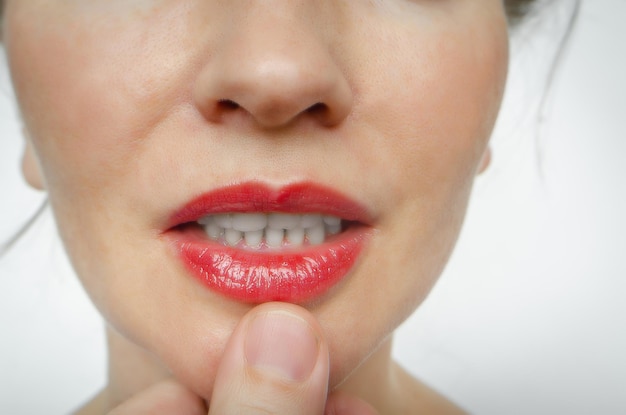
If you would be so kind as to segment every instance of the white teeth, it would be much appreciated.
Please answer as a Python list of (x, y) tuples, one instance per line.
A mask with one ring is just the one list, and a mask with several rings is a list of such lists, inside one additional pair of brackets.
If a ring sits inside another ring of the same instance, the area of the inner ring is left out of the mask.
[(340, 226), (341, 222), (341, 220), (339, 217), (331, 216), (324, 216), (323, 220), (326, 225), (333, 226)]
[(209, 238), (216, 241), (221, 241), (227, 245), (237, 246), (242, 239), (249, 248), (259, 249), (264, 246), (270, 248), (280, 248), (285, 244), (296, 247), (307, 243), (311, 245), (319, 245), (325, 242), (327, 236), (339, 234), (342, 230), (342, 222), (340, 218), (333, 216), (324, 216), (318, 213), (297, 214), (277, 213), (225, 213), (202, 217), (198, 222), (204, 229)]
[(310, 228), (322, 223), (322, 218), (321, 214), (303, 214), (300, 221), (300, 226), (304, 228)]
[(232, 215), (232, 227), (242, 232), (258, 231), (262, 231), (267, 225), (268, 221), (267, 215), (262, 213), (239, 213)]
[(263, 236), (263, 230), (258, 230), (256, 231), (249, 231), (244, 233), (244, 238), (247, 245), (251, 247), (256, 248), (260, 247), (262, 242)]
[(326, 228), (327, 232), (332, 235), (333, 235), (337, 234), (341, 232), (341, 225), (340, 223), (336, 225), (327, 225)]
[(219, 214), (214, 216), (215, 223), (219, 226), (223, 228), (232, 228), (232, 216), (229, 214)]
[(305, 239), (305, 229), (301, 227), (296, 228), (292, 229), (286, 231), (286, 237), (289, 243), (296, 246), (299, 246), (303, 244)]
[(213, 221), (212, 221), (205, 226), (205, 230), (208, 236), (213, 239), (217, 239), (222, 235), (223, 229)]
[(282, 246), (284, 235), (284, 230), (280, 229), (275, 229), (269, 228), (265, 230), (266, 243), (270, 247), (278, 247)]
[(243, 234), (239, 231), (231, 228), (227, 228), (226, 230), (225, 228), (225, 239), (227, 243), (231, 246), (235, 246), (242, 238)]
[(198, 220), (198, 223), (202, 225), (208, 225), (212, 223), (214, 223), (214, 216), (210, 215), (208, 216), (202, 217), (202, 218)]
[(277, 213), (272, 213), (268, 215), (268, 227), (275, 229), (292, 229), (298, 227), (300, 223), (300, 216), (296, 215)]
[(306, 235), (310, 244), (314, 245), (318, 245), (323, 243), (325, 239), (325, 228), (321, 223), (320, 225), (310, 228), (306, 230)]

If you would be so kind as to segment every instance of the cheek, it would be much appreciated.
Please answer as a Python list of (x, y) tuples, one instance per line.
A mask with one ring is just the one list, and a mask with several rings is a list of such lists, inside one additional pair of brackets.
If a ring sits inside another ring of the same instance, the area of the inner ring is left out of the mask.
[[(8, 3), (5, 18), (5, 41), (14, 85), (25, 124), (41, 162), (50, 199), (62, 238), (74, 265), (93, 299), (105, 316), (111, 316), (114, 321), (124, 320), (124, 316), (115, 316), (120, 300), (106, 297), (112, 292), (121, 292), (142, 304), (145, 294), (160, 295), (157, 286), (142, 287), (144, 295), (129, 292), (121, 276), (140, 271), (155, 276), (160, 270), (149, 261), (147, 270), (134, 269), (135, 261), (131, 255), (120, 255), (116, 241), (124, 240), (127, 252), (141, 252), (141, 242), (127, 236), (139, 234), (136, 228), (113, 215), (111, 206), (120, 187), (136, 168), (141, 138), (168, 109), (163, 105), (172, 105), (178, 100), (173, 86), (183, 75), (177, 69), (183, 57), (175, 41), (159, 42), (158, 46), (146, 47), (145, 38), (165, 29), (161, 21), (179, 22), (176, 17), (132, 24), (122, 16), (105, 21), (104, 17), (67, 2), (16, 1)], [(169, 26), (172, 38), (182, 36), (183, 27)], [(174, 8), (161, 13), (184, 13)], [(110, 223), (116, 223), (116, 229), (112, 231)]]
[[(191, 21), (184, 15), (188, 12), (182, 6), (142, 13), (130, 19), (127, 14), (133, 15), (132, 6), (126, 6), (126, 15), (108, 10), (101, 15), (87, 7), (69, 4), (37, 4), (33, 2), (10, 6), (7, 10), (6, 44), (13, 79), (24, 120), (42, 161), (47, 180), (52, 188), (78, 192), (86, 190), (85, 183), (101, 190), (110, 186), (131, 173), (135, 167), (136, 153), (140, 148), (140, 139), (188, 92), (179, 87), (189, 75), (180, 66), (189, 61), (189, 49), (180, 46), (190, 37), (191, 28), (181, 23)], [(160, 39), (149, 43), (147, 39)]]
[[(137, 234), (137, 223), (124, 223), (128, 215), (115, 216), (115, 211), (128, 212), (132, 207), (132, 196), (138, 193), (133, 180), (140, 168), (146, 137), (188, 93), (182, 86), (191, 75), (180, 68), (190, 61), (188, 48), (181, 47), (181, 43), (187, 42), (193, 29), (184, 7), (169, 2), (169, 7), (133, 16), (132, 6), (120, 7), (127, 13), (116, 13), (113, 6), (100, 14), (92, 6), (71, 2), (39, 2), (33, 1), (9, 2), (6, 12), (5, 44), (18, 100), (25, 124), (40, 160), (51, 202), (64, 241), (80, 275), (88, 275), (86, 263), (91, 251), (100, 252), (100, 258), (115, 257), (115, 247), (111, 244), (120, 233)], [(117, 235), (112, 235), (110, 223), (117, 223)]]
[[(403, 223), (396, 221), (398, 235), (430, 236), (448, 232), (447, 239), (454, 240), (463, 217), (471, 188), (498, 113), (506, 78), (508, 59), (508, 42), (506, 25), (503, 15), (494, 16), (490, 19), (475, 19), (482, 24), (461, 24), (444, 32), (408, 32), (402, 36), (394, 34), (383, 41), (396, 46), (393, 52), (369, 63), (361, 73), (361, 112), (367, 114), (357, 121), (365, 125), (364, 131), (374, 131), (378, 134), (363, 134), (369, 139), (368, 144), (353, 148), (363, 162), (360, 166), (364, 171), (385, 172), (381, 177), (388, 191), (386, 203), (395, 210)], [(372, 84), (371, 79), (379, 80)]]
[[(440, 33), (422, 37), (413, 33), (384, 40), (405, 53), (395, 53), (370, 62), (362, 72), (360, 110), (363, 115), (357, 122), (364, 124), (363, 134), (368, 140), (367, 144), (353, 149), (362, 163), (359, 169), (377, 174), (375, 181), (383, 182), (384, 200), (384, 210), (390, 213), (384, 219), (372, 250), (378, 262), (369, 267), (388, 281), (382, 294), (369, 293), (369, 305), (376, 309), (394, 310), (386, 316), (393, 327), (414, 310), (427, 294), (440, 274), (453, 248), (464, 218), (467, 203), (480, 160), (488, 142), (499, 109), (506, 76), (508, 57), (507, 31), (503, 17), (484, 24), (490, 29), (476, 28), (476, 24), (465, 24), (466, 30), (454, 28), (444, 34)], [(412, 40), (398, 44), (398, 38)], [(366, 80), (380, 80), (375, 84)]]
[(393, 170), (397, 184), (415, 180), (414, 194), (424, 194), (440, 193), (444, 185), (466, 185), (473, 180), (478, 163), (490, 136), (499, 109), (507, 67), (506, 44), (494, 44), (494, 40), (482, 40), (482, 47), (475, 47), (459, 36), (449, 36), (422, 49), (411, 65), (403, 67), (402, 72), (391, 80), (392, 86), (378, 94), (386, 104), (378, 107), (383, 109), (375, 119), (381, 123), (379, 128), (390, 133), (384, 135), (387, 141), (392, 137), (393, 143), (379, 142), (379, 148), (394, 153), (386, 158), (394, 157), (396, 163)]

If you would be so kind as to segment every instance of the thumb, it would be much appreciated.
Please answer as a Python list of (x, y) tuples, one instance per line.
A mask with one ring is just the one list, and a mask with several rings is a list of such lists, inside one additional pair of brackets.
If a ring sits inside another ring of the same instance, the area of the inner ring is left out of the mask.
[(312, 315), (302, 308), (291, 304), (267, 303), (254, 308), (243, 318), (235, 330), (228, 343), (218, 370), (210, 406), (209, 415), (249, 414), (306, 415), (323, 415), (327, 395), (329, 370), (328, 347), (321, 334), (321, 329)]

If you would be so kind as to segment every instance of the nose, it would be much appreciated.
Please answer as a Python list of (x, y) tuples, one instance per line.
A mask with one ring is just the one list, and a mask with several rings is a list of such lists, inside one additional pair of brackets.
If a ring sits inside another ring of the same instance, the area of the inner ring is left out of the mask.
[(346, 118), (352, 109), (353, 95), (349, 82), (335, 60), (327, 35), (328, 28), (320, 25), (321, 16), (311, 16), (317, 2), (306, 2), (294, 0), (248, 2), (245, 11), (235, 10), (225, 20), (228, 24), (221, 23), (219, 41), (205, 62), (194, 89), (194, 102), (208, 120), (215, 123), (223, 123), (234, 117), (247, 117), (262, 128), (278, 128), (287, 126), (302, 118), (309, 118), (326, 127), (336, 126)]

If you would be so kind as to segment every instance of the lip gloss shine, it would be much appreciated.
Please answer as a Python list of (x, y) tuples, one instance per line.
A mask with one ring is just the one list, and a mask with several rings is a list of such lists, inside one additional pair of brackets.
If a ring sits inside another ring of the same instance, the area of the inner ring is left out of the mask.
[[(368, 223), (372, 218), (364, 207), (332, 189), (309, 183), (300, 183), (277, 189), (259, 183), (253, 182), (218, 189), (197, 197), (171, 216), (172, 228), (167, 233), (177, 250), (177, 254), (190, 273), (210, 289), (233, 300), (251, 303), (278, 301), (302, 303), (321, 296), (345, 277), (355, 264), (371, 232)], [(207, 215), (222, 213), (238, 213), (243, 212), (319, 213), (336, 216), (350, 222), (351, 226), (319, 245), (270, 250), (250, 250), (224, 245), (209, 239), (199, 227), (185, 226)]]

